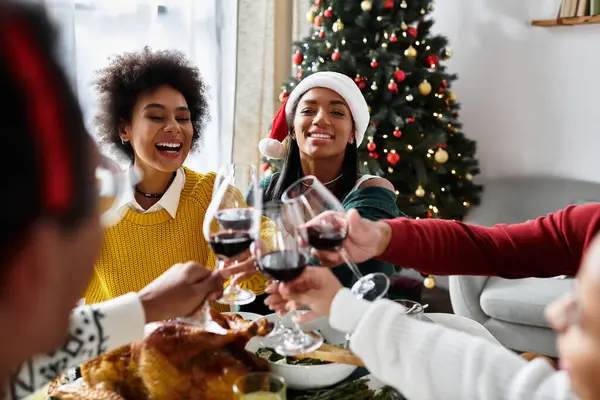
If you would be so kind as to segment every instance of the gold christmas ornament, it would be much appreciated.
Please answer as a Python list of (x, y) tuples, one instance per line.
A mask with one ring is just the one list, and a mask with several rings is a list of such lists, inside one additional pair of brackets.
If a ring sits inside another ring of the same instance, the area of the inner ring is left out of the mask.
[(409, 58), (416, 58), (417, 56), (417, 50), (411, 45), (405, 50), (404, 55)]
[(452, 57), (453, 55), (453, 50), (449, 47), (445, 47), (443, 51), (443, 57), (446, 59), (448, 59)]
[(309, 23), (313, 23), (315, 18), (316, 10), (313, 8), (312, 8), (307, 12), (306, 17), (306, 18)]
[(415, 192), (415, 194), (417, 197), (421, 197), (421, 198), (425, 196), (425, 191), (422, 186), (419, 185)]
[(430, 275), (424, 279), (423, 283), (426, 289), (433, 289), (436, 285), (436, 281), (434, 277), (435, 276)]
[(439, 148), (434, 155), (434, 158), (437, 163), (443, 164), (447, 162), (449, 158), (449, 155), (447, 151), (441, 148)]
[(456, 102), (457, 98), (455, 93), (452, 91), (451, 91), (447, 93), (447, 100), (452, 103)]
[(424, 80), (424, 81), (420, 83), (418, 87), (421, 94), (425, 96), (430, 94), (432, 90), (432, 87), (430, 83), (426, 80)]
[(465, 173), (465, 178), (470, 181), (474, 178), (473, 177), (472, 174), (468, 173), (466, 175)]
[(344, 29), (344, 25), (342, 21), (339, 19), (334, 23), (332, 28), (334, 32), (336, 32), (340, 31)]
[(372, 9), (372, 2), (367, 0), (361, 2), (361, 9), (366, 12), (370, 12)]
[(408, 29), (408, 25), (404, 22), (402, 22), (401, 25), (401, 29), (405, 31), (406, 30)]

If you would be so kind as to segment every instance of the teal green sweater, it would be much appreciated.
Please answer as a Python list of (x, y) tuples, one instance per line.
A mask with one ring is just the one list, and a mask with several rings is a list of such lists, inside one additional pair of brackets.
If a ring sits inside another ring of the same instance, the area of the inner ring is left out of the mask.
[[(391, 191), (387, 189), (379, 187), (366, 187), (358, 189), (346, 196), (342, 203), (345, 210), (356, 209), (362, 217), (371, 220), (391, 219), (401, 216), (396, 204), (395, 194)], [(394, 265), (374, 259), (358, 264), (359, 269), (363, 275), (375, 272), (381, 272), (390, 275), (395, 271)], [(333, 271), (343, 285), (350, 288), (355, 281), (355, 279), (350, 269), (344, 265), (333, 268)], [(261, 187), (265, 192), (274, 176), (278, 178), (279, 172), (266, 177), (259, 182)]]

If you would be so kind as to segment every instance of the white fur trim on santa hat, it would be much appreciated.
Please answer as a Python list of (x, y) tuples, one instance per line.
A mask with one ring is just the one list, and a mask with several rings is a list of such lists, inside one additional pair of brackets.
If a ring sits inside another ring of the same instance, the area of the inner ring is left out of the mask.
[(285, 109), (288, 126), (291, 126), (293, 122), (293, 111), (301, 97), (309, 90), (316, 87), (326, 88), (334, 91), (340, 95), (346, 102), (350, 110), (355, 126), (355, 140), (357, 148), (361, 144), (369, 124), (370, 116), (367, 104), (362, 93), (354, 81), (346, 75), (340, 73), (328, 71), (314, 73), (302, 80), (298, 84), (290, 94)]
[(273, 159), (281, 159), (285, 157), (286, 149), (282, 142), (275, 139), (270, 138), (266, 137), (259, 141), (259, 150), (262, 155), (268, 158)]

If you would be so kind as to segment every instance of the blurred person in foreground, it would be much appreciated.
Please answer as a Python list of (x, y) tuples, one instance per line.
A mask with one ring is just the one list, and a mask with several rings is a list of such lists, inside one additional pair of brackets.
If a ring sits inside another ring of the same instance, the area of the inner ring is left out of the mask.
[(84, 291), (91, 277), (102, 239), (101, 214), (95, 175), (101, 156), (86, 131), (77, 101), (54, 55), (56, 48), (55, 32), (42, 8), (9, 2), (0, 2), (0, 111), (2, 140), (9, 151), (0, 159), (0, 163), (5, 172), (5, 190), (0, 198), (3, 205), (0, 234), (0, 327), (0, 398), (19, 399), (31, 394), (65, 370), (99, 354), (143, 337), (145, 323), (189, 315), (206, 300), (214, 300), (221, 296), (223, 284), (238, 267), (213, 272), (193, 262), (174, 266), (137, 293), (129, 293), (106, 302), (90, 306), (73, 307)]

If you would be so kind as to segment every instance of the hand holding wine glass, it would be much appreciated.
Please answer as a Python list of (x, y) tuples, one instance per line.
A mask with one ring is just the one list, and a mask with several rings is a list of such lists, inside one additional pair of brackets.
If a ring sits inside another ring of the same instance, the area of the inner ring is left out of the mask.
[[(223, 268), (228, 259), (239, 257), (249, 250), (251, 243), (259, 237), (261, 217), (260, 213), (262, 196), (258, 181), (256, 168), (250, 165), (240, 164), (229, 164), (220, 168), (215, 181), (212, 200), (206, 213), (203, 226), (203, 232), (206, 239), (219, 260), (219, 268)], [(224, 304), (244, 305), (253, 301), (257, 297), (252, 291), (239, 288), (238, 286), (230, 284), (225, 291), (223, 297), (217, 301)]]
[[(289, 207), (282, 203), (275, 202), (265, 205), (263, 214), (269, 221), (264, 235), (254, 248), (259, 268), (262, 272), (277, 281), (282, 282), (292, 281), (299, 276), (309, 263), (309, 247), (303, 245), (291, 216)], [(282, 355), (293, 356), (313, 351), (323, 344), (323, 337), (316, 331), (305, 333), (298, 323), (298, 310), (293, 310), (291, 329), (287, 329), (279, 322), (273, 334), (269, 338), (276, 342), (275, 351)]]
[(389, 288), (389, 279), (384, 273), (373, 273), (363, 276), (355, 262), (350, 258), (343, 246), (348, 234), (348, 218), (341, 203), (315, 176), (305, 176), (291, 185), (284, 193), (282, 197), (283, 202), (291, 206), (297, 227), (303, 239), (315, 249), (321, 251), (337, 251), (344, 262), (351, 270), (357, 280), (351, 289), (358, 297), (373, 300), (383, 297)]

